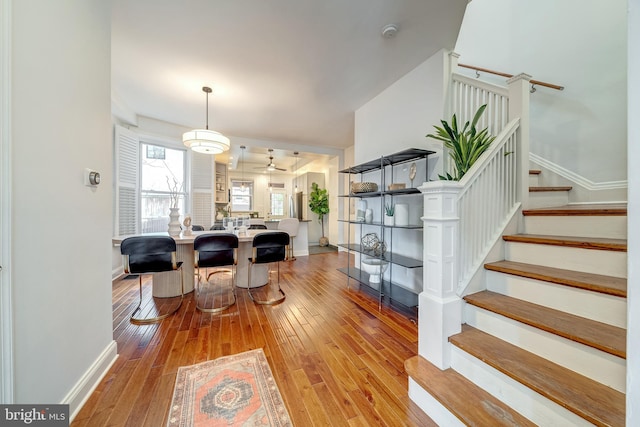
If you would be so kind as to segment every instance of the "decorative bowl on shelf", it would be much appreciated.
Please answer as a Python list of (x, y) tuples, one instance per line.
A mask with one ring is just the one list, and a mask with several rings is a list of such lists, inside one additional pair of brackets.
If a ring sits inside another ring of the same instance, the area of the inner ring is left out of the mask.
[(374, 192), (378, 191), (378, 186), (376, 183), (372, 182), (351, 182), (351, 192), (354, 193), (363, 193)]
[(406, 184), (402, 183), (393, 183), (387, 186), (389, 191), (404, 189), (406, 188)]

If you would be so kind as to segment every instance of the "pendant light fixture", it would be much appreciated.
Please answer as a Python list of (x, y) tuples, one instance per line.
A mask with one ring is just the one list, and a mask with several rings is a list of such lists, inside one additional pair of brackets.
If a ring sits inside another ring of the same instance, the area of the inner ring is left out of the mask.
[(296, 151), (293, 153), (295, 157), (295, 187), (294, 192), (298, 193), (298, 157), (299, 153), (300, 152)]
[(205, 129), (197, 129), (183, 133), (183, 144), (196, 152), (208, 154), (219, 154), (229, 149), (231, 140), (217, 131), (209, 130), (208, 125), (209, 108), (208, 95), (212, 92), (212, 88), (206, 86), (201, 89), (206, 93), (206, 125)]

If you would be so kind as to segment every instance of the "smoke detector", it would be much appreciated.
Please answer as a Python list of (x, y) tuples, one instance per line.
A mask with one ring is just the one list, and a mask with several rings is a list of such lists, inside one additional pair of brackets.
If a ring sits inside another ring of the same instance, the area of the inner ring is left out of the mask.
[(397, 26), (393, 24), (389, 24), (382, 28), (382, 35), (383, 37), (388, 39), (393, 37), (397, 34), (398, 30)]

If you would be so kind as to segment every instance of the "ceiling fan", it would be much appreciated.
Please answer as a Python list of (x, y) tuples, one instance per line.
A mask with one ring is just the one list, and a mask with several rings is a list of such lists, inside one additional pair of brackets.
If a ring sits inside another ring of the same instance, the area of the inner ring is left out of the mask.
[[(273, 154), (272, 156), (273, 149), (268, 149), (269, 155), (269, 161), (267, 165), (265, 166), (268, 172), (269, 171), (276, 171), (274, 170), (282, 171), (286, 171), (286, 169), (282, 168), (278, 168), (273, 162)], [(258, 167), (254, 169), (262, 169), (265, 167)]]

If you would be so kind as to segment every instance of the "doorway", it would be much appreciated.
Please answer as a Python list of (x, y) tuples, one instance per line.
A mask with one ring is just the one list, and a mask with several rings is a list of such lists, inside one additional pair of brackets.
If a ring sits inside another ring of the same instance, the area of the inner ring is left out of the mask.
[(11, 152), (10, 148), (11, 136), (11, 116), (10, 112), (11, 100), (11, 83), (10, 79), (11, 59), (11, 0), (0, 0), (0, 29), (0, 92), (0, 202), (0, 233), (2, 237), (0, 244), (0, 403), (13, 403), (13, 350), (12, 346), (13, 338), (12, 308), (11, 257)]

